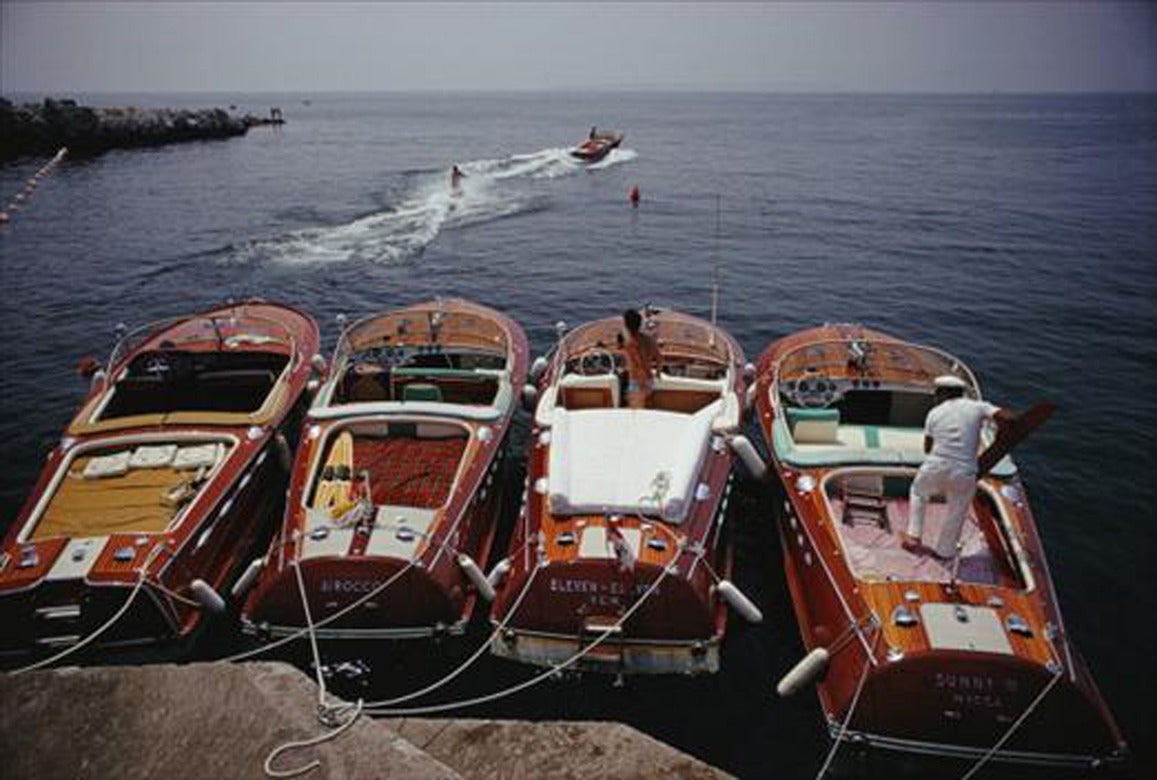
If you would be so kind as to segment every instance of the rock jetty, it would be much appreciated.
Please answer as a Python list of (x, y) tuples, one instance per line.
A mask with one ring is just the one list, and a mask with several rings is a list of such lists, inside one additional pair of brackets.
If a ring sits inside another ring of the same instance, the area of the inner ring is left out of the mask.
[[(263, 778), (265, 761), (277, 747), (292, 741), (313, 739), (328, 730), (317, 722), (317, 689), (300, 671), (282, 663), (206, 664), (51, 669), (17, 676), (0, 675), (0, 750), (4, 778), (118, 777), (127, 779), (199, 780), (206, 777)], [(283, 772), (318, 762), (306, 778), (316, 780), (360, 778), (454, 780), (488, 780), (492, 778), (574, 780), (607, 777), (644, 780), (657, 777), (691, 780), (726, 780), (727, 774), (622, 724), (602, 722), (542, 722), (447, 719), (376, 720), (364, 715), (336, 738), (314, 745), (285, 750), (274, 757), (272, 769)]]
[(177, 142), (226, 138), (245, 134), (252, 125), (281, 124), (280, 112), (270, 118), (232, 114), (219, 108), (197, 110), (175, 109), (150, 109), (131, 107), (88, 107), (79, 105), (73, 100), (46, 99), (41, 103), (16, 105), (0, 97), (0, 162), (28, 155), (52, 154), (62, 147), (68, 147), (74, 155), (96, 154), (115, 148), (150, 146)]

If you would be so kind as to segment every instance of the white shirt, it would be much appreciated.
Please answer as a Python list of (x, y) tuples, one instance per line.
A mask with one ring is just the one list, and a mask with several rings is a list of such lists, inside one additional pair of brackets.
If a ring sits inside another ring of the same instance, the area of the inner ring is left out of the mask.
[(999, 407), (987, 402), (962, 397), (945, 401), (929, 411), (923, 432), (934, 440), (930, 456), (966, 465), (976, 471), (980, 433), (984, 422), (993, 418)]

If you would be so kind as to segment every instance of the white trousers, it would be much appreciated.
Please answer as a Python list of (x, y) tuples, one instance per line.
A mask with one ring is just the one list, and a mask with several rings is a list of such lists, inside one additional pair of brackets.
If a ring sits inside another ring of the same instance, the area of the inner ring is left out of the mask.
[(947, 516), (939, 537), (933, 548), (939, 557), (948, 558), (955, 554), (966, 516), (977, 486), (975, 470), (964, 464), (937, 458), (927, 458), (919, 469), (910, 489), (910, 506), (908, 534), (917, 538), (922, 536), (926, 503), (934, 496), (941, 495), (947, 499)]

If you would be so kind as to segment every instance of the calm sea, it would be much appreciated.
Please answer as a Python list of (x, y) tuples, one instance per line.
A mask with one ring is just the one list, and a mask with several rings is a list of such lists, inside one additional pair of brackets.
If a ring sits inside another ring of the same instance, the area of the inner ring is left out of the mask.
[[(505, 310), (524, 325), (537, 352), (548, 347), (556, 320), (578, 323), (648, 301), (706, 315), (717, 268), (721, 319), (752, 358), (777, 337), (823, 321), (856, 321), (949, 350), (972, 365), (992, 401), (1017, 408), (1050, 397), (1060, 412), (1018, 452), (1071, 632), (1143, 763), (1153, 759), (1155, 620), (1157, 364), (1157, 96), (850, 96), (545, 93), (539, 94), (77, 96), (84, 102), (109, 105), (228, 106), (259, 113), (281, 106), (289, 124), (232, 140), (118, 152), (62, 165), (0, 232), (0, 398), (0, 524), (13, 516), (85, 388), (72, 369), (83, 354), (108, 355), (115, 326), (188, 312), (232, 296), (255, 295), (301, 304), (315, 314), (332, 345), (335, 314), (359, 315), (441, 295), (470, 297)], [(469, 715), (622, 719), (742, 776), (806, 776), (817, 769), (826, 744), (815, 696), (775, 701), (772, 684), (801, 653), (766, 500), (752, 494), (740, 519), (739, 579), (766, 607), (765, 625), (735, 632), (726, 648), (724, 672), (713, 679), (612, 687), (584, 677)], [(588, 170), (564, 153), (594, 125), (627, 132), (625, 147)], [(8, 202), (43, 160), (0, 165), (0, 203)], [(526, 674), (490, 661), (466, 685), (480, 693)], [(466, 195), (452, 206), (446, 187), (453, 162), (464, 168)], [(642, 191), (638, 210), (626, 202), (632, 184)]]

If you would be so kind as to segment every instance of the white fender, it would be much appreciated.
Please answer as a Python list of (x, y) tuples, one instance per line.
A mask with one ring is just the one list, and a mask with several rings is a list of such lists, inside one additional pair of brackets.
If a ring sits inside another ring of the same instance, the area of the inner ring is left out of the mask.
[(252, 587), (265, 565), (265, 561), (262, 557), (253, 560), (242, 575), (233, 586), (230, 592), (232, 598), (238, 599), (246, 593)]
[(487, 580), (492, 588), (496, 590), (505, 579), (511, 568), (511, 562), (508, 558), (504, 558), (496, 563), (489, 574)]
[(219, 614), (224, 613), (226, 608), (224, 600), (221, 597), (210, 585), (203, 580), (198, 578), (193, 580), (190, 584), (190, 589), (193, 595), (205, 611), (215, 614)]
[(531, 412), (535, 409), (538, 399), (538, 390), (536, 386), (528, 383), (523, 387), (521, 395), (521, 403), (524, 410)]
[(718, 581), (716, 589), (719, 594), (730, 606), (750, 623), (760, 623), (763, 619), (763, 615), (756, 605), (732, 583), (726, 579)]
[(528, 372), (528, 378), (530, 382), (536, 384), (550, 363), (545, 356), (538, 356), (532, 363)]
[(821, 646), (812, 650), (781, 678), (776, 687), (777, 694), (782, 697), (788, 697), (814, 682), (821, 677), (826, 670), (830, 660), (830, 653), (826, 648)]
[(746, 436), (741, 434), (729, 437), (728, 442), (732, 449), (744, 464), (748, 471), (754, 479), (761, 481), (765, 478), (768, 469), (754, 446)]
[(495, 597), (495, 591), (486, 577), (472, 558), (464, 553), (458, 555), (457, 561), (466, 576), (475, 587), (480, 595), (487, 601), (493, 601)]

